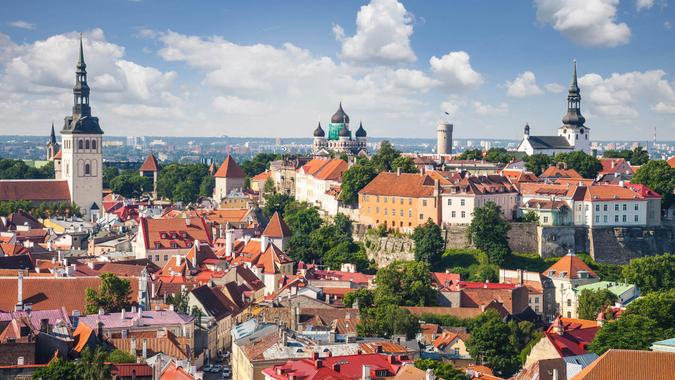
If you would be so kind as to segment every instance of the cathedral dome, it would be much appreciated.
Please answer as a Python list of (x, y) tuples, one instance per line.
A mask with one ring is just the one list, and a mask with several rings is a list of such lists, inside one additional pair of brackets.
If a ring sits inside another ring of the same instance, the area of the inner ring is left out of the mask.
[(319, 121), (317, 128), (314, 130), (313, 135), (315, 137), (325, 137), (325, 133), (321, 126), (320, 122)]
[(341, 103), (340, 101), (339, 107), (335, 114), (331, 117), (331, 123), (337, 124), (338, 123), (342, 123), (349, 124), (349, 117), (345, 112), (342, 107)]
[(366, 137), (367, 135), (366, 131), (365, 130), (360, 122), (359, 127), (355, 133), (355, 136), (358, 137)]
[(581, 113), (577, 110), (569, 110), (564, 116), (561, 121), (566, 125), (577, 125), (579, 126), (584, 125), (585, 121), (585, 117), (581, 115)]
[(339, 137), (350, 137), (350, 133), (345, 124), (340, 130), (338, 134)]

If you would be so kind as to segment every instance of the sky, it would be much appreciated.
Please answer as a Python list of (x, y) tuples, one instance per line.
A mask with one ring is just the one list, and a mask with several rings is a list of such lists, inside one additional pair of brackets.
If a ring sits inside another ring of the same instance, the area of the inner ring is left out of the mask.
[(658, 140), (675, 140), (675, 4), (670, 0), (565, 0), (503, 1), (473, 0), (251, 1), (111, 0), (65, 1), (4, 1), (0, 15), (0, 134), (47, 135), (53, 120), (58, 132), (71, 109), (78, 41), (82, 31), (90, 87), (92, 111), (108, 136), (202, 136), (309, 137), (319, 121), (325, 126), (341, 101), (353, 124), (361, 122), (371, 137), (434, 137), (436, 125), (442, 118), (454, 124), (454, 136), (461, 138), (521, 138), (524, 124), (528, 122), (534, 135), (554, 135), (566, 110), (566, 92), (571, 80), (573, 60), (577, 60), (584, 116), (593, 140), (650, 140), (655, 127)]

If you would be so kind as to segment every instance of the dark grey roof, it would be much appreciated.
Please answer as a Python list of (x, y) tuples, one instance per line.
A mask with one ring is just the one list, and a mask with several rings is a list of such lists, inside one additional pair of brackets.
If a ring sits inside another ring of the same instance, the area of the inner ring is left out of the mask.
[(222, 292), (207, 285), (202, 286), (194, 289), (191, 292), (196, 299), (201, 304), (208, 315), (213, 317), (217, 320), (219, 320), (238, 311), (236, 305), (225, 296)]
[(529, 136), (528, 140), (533, 149), (572, 149), (565, 137), (561, 136)]
[(74, 118), (72, 116), (68, 116), (65, 119), (64, 127), (60, 134), (102, 134), (104, 133), (100, 127), (98, 117), (88, 116), (82, 116)]
[(366, 137), (367, 135), (366, 131), (365, 130), (360, 122), (359, 127), (355, 133), (355, 136), (358, 137)]
[(324, 137), (325, 135), (325, 133), (321, 126), (320, 122), (319, 121), (317, 128), (314, 130), (313, 135), (315, 137)]
[(349, 124), (349, 117), (345, 112), (342, 107), (341, 103), (340, 101), (339, 107), (335, 114), (331, 117), (331, 123), (337, 124), (338, 123), (342, 123)]
[(345, 124), (340, 130), (338, 133), (338, 136), (341, 137), (350, 137), (350, 133)]

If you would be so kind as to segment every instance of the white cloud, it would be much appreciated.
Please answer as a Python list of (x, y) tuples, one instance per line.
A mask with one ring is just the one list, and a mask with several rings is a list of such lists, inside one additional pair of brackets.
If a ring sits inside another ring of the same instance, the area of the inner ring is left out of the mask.
[(576, 43), (583, 46), (593, 46), (612, 47), (628, 43), (631, 35), (630, 29), (626, 23), (619, 23), (616, 19), (617, 7), (620, 0), (535, 0), (538, 21), (551, 25), (555, 29)]
[(543, 94), (542, 89), (537, 85), (536, 81), (536, 77), (534, 73), (530, 71), (525, 71), (517, 76), (515, 80), (511, 81), (507, 81), (505, 85), (507, 89), (507, 95), (514, 97), (526, 97), (538, 95)]
[(333, 32), (336, 38), (341, 44), (341, 56), (346, 60), (358, 62), (392, 63), (401, 62), (411, 62), (417, 59), (410, 45), (410, 38), (413, 32), (413, 17), (398, 0), (372, 0), (369, 4), (361, 7), (356, 18), (356, 33), (352, 36), (346, 36), (344, 29), (339, 25), (333, 25)]
[(643, 9), (649, 9), (654, 5), (655, 1), (653, 0), (636, 0), (636, 9), (639, 11)]
[(663, 102), (659, 102), (651, 108), (654, 112), (664, 114), (675, 114), (675, 104), (667, 104)]
[(457, 51), (448, 53), (440, 58), (432, 56), (429, 61), (432, 72), (435, 74), (435, 77), (443, 82), (448, 86), (459, 90), (478, 87), (484, 82), (481, 74), (477, 72), (471, 67), (469, 54), (463, 51)]
[(587, 74), (578, 79), (582, 92), (582, 98), (589, 107), (592, 113), (598, 115), (616, 119), (634, 119), (640, 116), (638, 108), (641, 101), (652, 105), (652, 109), (657, 112), (665, 110), (665, 104), (659, 107), (659, 103), (675, 102), (675, 91), (665, 77), (666, 73), (662, 70), (652, 70), (643, 72), (614, 73), (605, 78), (595, 73)]
[(664, 28), (668, 30), (669, 30), (673, 27), (672, 26), (671, 22), (667, 21), (665, 21), (664, 24)]
[(547, 83), (549, 84), (545, 84), (544, 87), (546, 90), (547, 91), (553, 93), (561, 93), (565, 90), (565, 86), (562, 85), (558, 83)]
[(27, 22), (27, 21), (20, 20), (16, 20), (16, 21), (9, 22), (9, 25), (13, 27), (28, 30), (34, 30), (35, 28), (35, 24)]
[(501, 103), (496, 105), (485, 104), (475, 100), (472, 104), (475, 112), (480, 115), (489, 115), (502, 114), (508, 112), (509, 107), (507, 103)]
[(265, 117), (266, 113), (270, 111), (270, 107), (264, 103), (249, 99), (245, 99), (235, 96), (217, 96), (212, 103), (213, 107), (216, 111), (228, 114), (251, 115), (257, 115)]

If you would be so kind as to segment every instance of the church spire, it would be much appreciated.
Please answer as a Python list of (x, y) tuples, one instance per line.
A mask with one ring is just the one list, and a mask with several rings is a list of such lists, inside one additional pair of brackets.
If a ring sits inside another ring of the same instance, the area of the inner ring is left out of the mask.
[(573, 62), (573, 77), (569, 88), (567, 100), (567, 111), (562, 120), (565, 125), (576, 126), (580, 127), (584, 125), (585, 119), (582, 115), (580, 109), (581, 96), (580, 95), (580, 90), (578, 86), (577, 74), (576, 59)]
[(49, 139), (50, 144), (56, 144), (56, 139), (54, 125), (53, 120), (52, 123), (51, 128), (50, 141)]
[(84, 60), (83, 45), (82, 34), (80, 34), (79, 49), (79, 56), (76, 68), (76, 82), (73, 91), (74, 97), (73, 116), (78, 116), (82, 117), (87, 116), (91, 116), (91, 112), (89, 104), (89, 87), (87, 83), (87, 79), (86, 64)]
[(86, 68), (86, 65), (84, 59), (83, 48), (82, 33), (80, 33), (80, 36), (79, 57), (77, 66), (78, 70), (82, 70), (83, 72)]
[(576, 60), (573, 60), (573, 76), (572, 81), (570, 85), (569, 92), (570, 94), (574, 93), (579, 94), (580, 90), (579, 90), (577, 78), (577, 64)]

